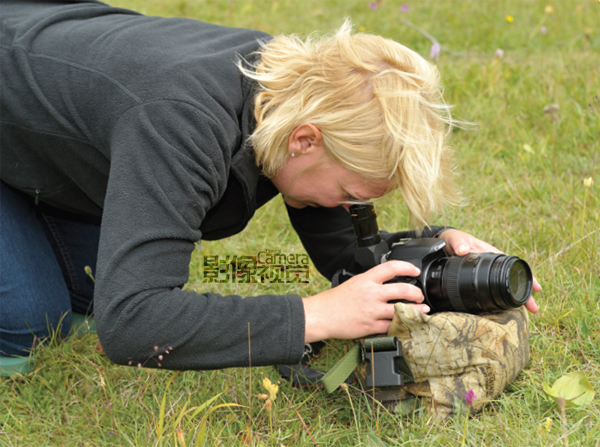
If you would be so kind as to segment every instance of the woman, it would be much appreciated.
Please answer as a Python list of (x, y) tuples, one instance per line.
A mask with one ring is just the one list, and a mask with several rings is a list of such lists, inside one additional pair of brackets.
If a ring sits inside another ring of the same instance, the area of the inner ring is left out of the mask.
[[(246, 298), (182, 291), (195, 241), (220, 239), (241, 231), (258, 208), (281, 192), (292, 223), (316, 267), (326, 277), (351, 264), (355, 243), (347, 209), (351, 201), (372, 199), (399, 187), (416, 223), (422, 224), (452, 198), (449, 150), (445, 142), (451, 118), (441, 98), (436, 69), (417, 54), (396, 43), (376, 36), (352, 35), (347, 23), (332, 37), (315, 42), (282, 36), (274, 38), (256, 31), (226, 28), (191, 20), (148, 17), (92, 1), (40, 4), (19, 1), (3, 3), (2, 45), (1, 288), (0, 355), (26, 355), (35, 337), (46, 337), (49, 328), (69, 327), (70, 310), (89, 311), (93, 300), (98, 336), (109, 359), (121, 364), (138, 364), (155, 354), (154, 346), (171, 347), (161, 366), (170, 369), (209, 369), (248, 365), (248, 327), (252, 343), (252, 366), (298, 363), (305, 343), (328, 338), (354, 338), (387, 331), (394, 311), (389, 299), (405, 298), (426, 313), (420, 290), (408, 284), (382, 284), (397, 275), (416, 276), (417, 268), (404, 262), (387, 262), (339, 286), (311, 297), (266, 295)], [(437, 235), (446, 241), (451, 253), (497, 250), (464, 232), (426, 226), (422, 236)], [(86, 284), (84, 265), (95, 265), (96, 285)], [(389, 241), (412, 234), (384, 234)], [(536, 305), (530, 298), (527, 307), (535, 313)]]

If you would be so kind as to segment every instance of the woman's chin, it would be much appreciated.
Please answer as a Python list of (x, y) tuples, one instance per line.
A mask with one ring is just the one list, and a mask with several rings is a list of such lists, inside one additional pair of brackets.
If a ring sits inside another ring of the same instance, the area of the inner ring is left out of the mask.
[(289, 197), (284, 196), (284, 200), (286, 204), (293, 208), (299, 209), (306, 208), (309, 204), (305, 202), (299, 201)]

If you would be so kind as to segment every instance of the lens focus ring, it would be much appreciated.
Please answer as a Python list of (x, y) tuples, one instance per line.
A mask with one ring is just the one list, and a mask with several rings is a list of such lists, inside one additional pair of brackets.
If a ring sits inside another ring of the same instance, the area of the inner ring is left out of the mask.
[(460, 312), (470, 312), (465, 306), (461, 297), (459, 276), (462, 262), (464, 257), (454, 256), (449, 258), (444, 270), (443, 277), (443, 283), (446, 290), (448, 300), (455, 311)]

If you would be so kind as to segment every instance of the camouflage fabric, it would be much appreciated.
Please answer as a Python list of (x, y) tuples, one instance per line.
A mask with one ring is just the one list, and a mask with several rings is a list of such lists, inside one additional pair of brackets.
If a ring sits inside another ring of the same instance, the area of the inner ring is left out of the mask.
[[(415, 378), (415, 382), (401, 387), (375, 388), (375, 397), (390, 409), (402, 412), (413, 408), (415, 396), (428, 397), (428, 409), (442, 419), (467, 409), (470, 404), (470, 413), (478, 412), (486, 403), (495, 398), (517, 377), (529, 361), (528, 322), (527, 312), (524, 307), (494, 314), (473, 315), (464, 313), (444, 312), (429, 316), (398, 302), (395, 306), (395, 315), (388, 334), (395, 336), (402, 342), (404, 354)], [(363, 364), (357, 368), (356, 373), (363, 385), (367, 366)], [(469, 405), (464, 396), (471, 390), (476, 396)]]

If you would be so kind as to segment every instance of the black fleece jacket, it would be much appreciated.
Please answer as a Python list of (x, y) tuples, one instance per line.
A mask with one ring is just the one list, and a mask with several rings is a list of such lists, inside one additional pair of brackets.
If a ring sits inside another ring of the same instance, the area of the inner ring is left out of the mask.
[[(18, 1), (2, 1), (0, 41), (1, 157), (0, 178), (8, 184), (37, 198), (40, 202), (83, 215), (102, 218), (94, 304), (98, 333), (107, 356), (119, 364), (136, 363), (154, 355), (154, 345), (174, 347), (161, 366), (170, 369), (209, 369), (248, 365), (248, 322), (251, 329), (253, 366), (297, 363), (302, 355), (305, 319), (300, 295), (240, 297), (182, 291), (189, 276), (189, 264), (195, 241), (220, 239), (240, 232), (260, 206), (278, 194), (271, 181), (261, 176), (246, 140), (253, 130), (252, 105), (253, 83), (242, 75), (235, 64), (239, 57), (249, 57), (269, 35), (256, 31), (228, 28), (192, 20), (149, 17), (93, 1), (71, 2)], [(352, 262), (355, 242), (348, 214), (342, 209), (288, 209), (290, 220), (319, 271), (327, 277)], [(424, 233), (428, 236), (439, 229), (431, 227)], [(405, 232), (394, 237), (413, 235)]]

